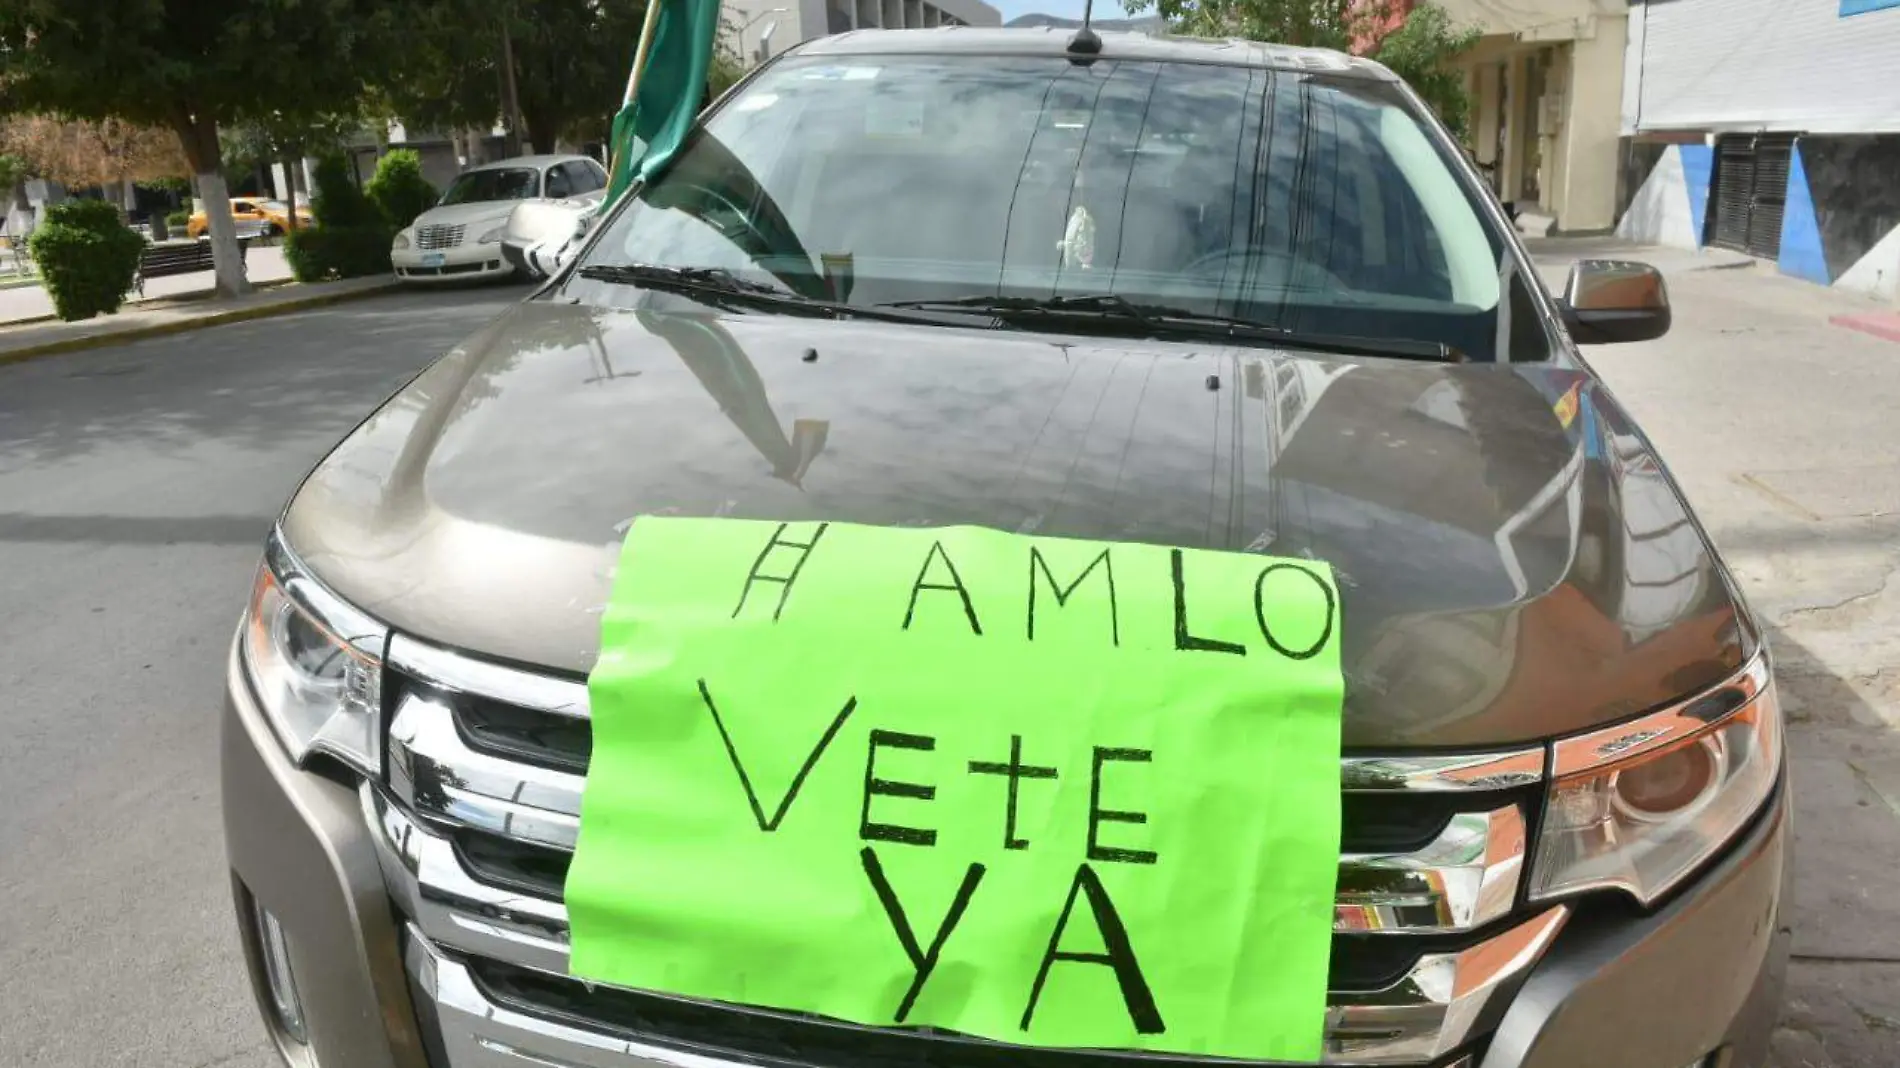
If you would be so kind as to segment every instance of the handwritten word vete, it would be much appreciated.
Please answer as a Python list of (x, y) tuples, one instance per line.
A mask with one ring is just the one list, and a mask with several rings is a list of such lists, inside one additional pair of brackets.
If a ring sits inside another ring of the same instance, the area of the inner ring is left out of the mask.
[(603, 620), (601, 655), (589, 681), (594, 735), (578, 845), (566, 886), (573, 974), (613, 985), (892, 1027), (926, 1027), (1032, 1046), (1149, 1050), (1255, 1059), (1317, 1060), (1321, 1045), (1339, 831), (1340, 599), (1330, 569), (1320, 562), (1161, 546), (1022, 536), (980, 528), (896, 529), (847, 524), (644, 517), (630, 527)]

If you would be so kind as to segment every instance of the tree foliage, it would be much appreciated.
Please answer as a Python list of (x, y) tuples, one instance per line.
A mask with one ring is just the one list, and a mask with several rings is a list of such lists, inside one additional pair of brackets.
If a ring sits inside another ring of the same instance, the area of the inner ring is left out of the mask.
[(1458, 136), (1463, 137), (1470, 105), (1462, 75), (1450, 63), (1479, 39), (1480, 29), (1457, 27), (1445, 9), (1428, 0), (1413, 5), (1403, 0), (1128, 0), (1123, 6), (1132, 14), (1154, 8), (1177, 33), (1203, 37), (1229, 37), (1361, 53), (1386, 64), (1408, 82)]
[(15, 116), (0, 121), (0, 150), (19, 159), (25, 173), (75, 187), (97, 186), (130, 180), (142, 182), (185, 175), (189, 169), (176, 134), (165, 128), (135, 125), (115, 118), (98, 121), (66, 121), (44, 116)]
[(1483, 31), (1474, 26), (1457, 27), (1446, 10), (1434, 3), (1423, 3), (1410, 12), (1401, 28), (1381, 38), (1372, 56), (1407, 81), (1460, 141), (1466, 140), (1471, 104), (1463, 73), (1447, 62), (1475, 45)]
[(491, 127), (502, 114), (502, 27), (508, 26), (526, 140), (538, 151), (550, 151), (561, 141), (580, 142), (603, 138), (620, 100), (645, 11), (644, 0), (432, 0), (428, 13), (408, 29), (414, 51), (382, 80), (380, 88), (386, 109), (409, 125), (443, 130)]
[(412, 6), (432, 0), (85, 0), (0, 0), (0, 112), (52, 114), (87, 120), (117, 119), (139, 126), (162, 126), (173, 131), (195, 175), (210, 218), (220, 291), (235, 292), (247, 288), (223, 179), (220, 131), (234, 123), (287, 112), (295, 119), (317, 112), (348, 111), (363, 96), (365, 74), (400, 64), (402, 32)]
[(392, 227), (399, 230), (408, 227), (422, 213), (432, 206), (438, 197), (438, 192), (422, 173), (420, 156), (412, 150), (398, 149), (385, 154), (379, 161), (375, 172), (364, 190)]

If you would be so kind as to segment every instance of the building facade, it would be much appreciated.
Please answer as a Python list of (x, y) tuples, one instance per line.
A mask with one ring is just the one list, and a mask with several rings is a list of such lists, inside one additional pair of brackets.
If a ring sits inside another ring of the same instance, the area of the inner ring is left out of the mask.
[(981, 0), (726, 0), (724, 43), (747, 66), (755, 65), (795, 44), (821, 36), (864, 28), (925, 28), (960, 25), (997, 27), (1001, 22), (999, 11)]
[(1622, 154), (1619, 234), (1640, 241), (1688, 248), (1725, 247), (1774, 261), (1783, 273), (1887, 299), (1900, 299), (1900, 0), (1639, 0), (1631, 5), (1621, 118)]
[(1457, 25), (1477, 27), (1483, 35), (1475, 47), (1459, 58), (1473, 105), (1469, 124), (1470, 148), (1502, 200), (1516, 203), (1526, 219), (1543, 218), (1556, 233), (1602, 233), (1615, 225), (1620, 100), (1626, 45), (1627, 0), (1437, 0)]

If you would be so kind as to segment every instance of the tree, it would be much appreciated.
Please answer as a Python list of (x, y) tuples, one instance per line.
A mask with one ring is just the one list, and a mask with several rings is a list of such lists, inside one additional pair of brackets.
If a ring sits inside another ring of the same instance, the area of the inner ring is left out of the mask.
[(16, 116), (0, 121), (0, 149), (22, 161), (24, 172), (72, 187), (118, 186), (121, 203), (129, 205), (132, 183), (182, 175), (189, 169), (175, 135), (163, 128), (137, 125), (113, 118), (100, 121), (65, 121), (45, 116)]
[(1461, 143), (1467, 139), (1471, 103), (1463, 73), (1447, 62), (1475, 45), (1483, 32), (1475, 26), (1456, 27), (1446, 10), (1434, 3), (1423, 3), (1410, 12), (1399, 29), (1381, 38), (1372, 56), (1407, 81)]
[(235, 124), (226, 138), (226, 157), (267, 165), (282, 165), (289, 190), (287, 218), (290, 230), (296, 230), (300, 224), (296, 201), (296, 178), (305, 157), (323, 157), (340, 150), (351, 136), (361, 130), (366, 121), (356, 112), (336, 113), (310, 112), (298, 115), (277, 111)]
[(1231, 37), (1352, 52), (1376, 58), (1407, 80), (1458, 137), (1463, 137), (1470, 105), (1462, 75), (1449, 64), (1481, 36), (1480, 29), (1456, 27), (1445, 9), (1428, 0), (1414, 4), (1404, 0), (1127, 0), (1123, 7), (1132, 15), (1153, 7), (1178, 33), (1207, 37)]
[(519, 133), (535, 151), (551, 151), (561, 142), (602, 138), (620, 101), (645, 11), (644, 0), (437, 0), (425, 17), (408, 27), (411, 54), (380, 81), (386, 108), (410, 125), (447, 130), (490, 127), (504, 112), (504, 27), (521, 109)]
[(56, 114), (77, 120), (122, 120), (137, 126), (162, 126), (173, 132), (194, 175), (209, 220), (219, 293), (229, 295), (248, 291), (222, 170), (221, 129), (242, 120), (263, 118), (291, 106), (297, 118), (315, 111), (348, 111), (363, 97), (364, 72), (390, 68), (402, 62), (401, 33), (412, 7), (432, 0), (144, 0), (134, 3), (93, 0), (0, 0), (0, 111)]

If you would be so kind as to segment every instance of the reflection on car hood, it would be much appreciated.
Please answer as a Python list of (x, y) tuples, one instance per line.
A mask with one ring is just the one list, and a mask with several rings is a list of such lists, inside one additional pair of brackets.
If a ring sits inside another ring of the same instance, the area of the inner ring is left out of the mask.
[(486, 201), (431, 208), (420, 215), (415, 222), (415, 226), (442, 225), (458, 225), (471, 226), (478, 223), (503, 224), (514, 209), (527, 201), (511, 200), (507, 201)]
[(402, 630), (458, 648), (574, 674), (589, 670), (618, 545), (632, 516), (659, 513), (932, 525), (976, 523), (1014, 531), (1311, 556), (1331, 562), (1342, 584), (1348, 746), (1494, 745), (1580, 730), (1714, 683), (1738, 667), (1757, 641), (1728, 580), (1663, 470), (1614, 401), (1581, 369), (1331, 360), (1273, 351), (776, 317), (637, 312), (535, 301), (520, 305), (416, 379), (317, 467), (284, 519), (290, 542), (337, 591)]

